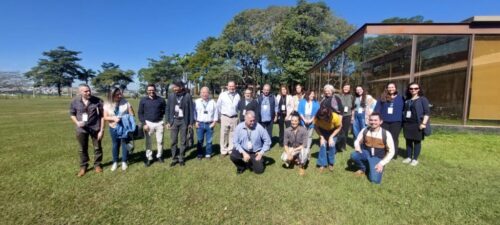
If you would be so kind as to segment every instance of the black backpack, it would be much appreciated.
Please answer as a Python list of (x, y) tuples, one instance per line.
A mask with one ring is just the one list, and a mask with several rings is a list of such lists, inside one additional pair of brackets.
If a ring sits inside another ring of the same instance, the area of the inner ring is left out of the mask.
[[(382, 137), (383, 143), (385, 147), (385, 148), (387, 152), (387, 132), (388, 132), (387, 130), (382, 128), (381, 126), (380, 129), (382, 129)], [(369, 129), (368, 130), (368, 126), (363, 132), (363, 144), (364, 142), (364, 136), (365, 138), (367, 134)]]

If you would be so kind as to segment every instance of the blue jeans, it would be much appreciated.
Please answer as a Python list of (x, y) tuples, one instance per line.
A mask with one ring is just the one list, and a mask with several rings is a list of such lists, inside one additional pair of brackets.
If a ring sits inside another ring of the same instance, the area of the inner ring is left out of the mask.
[[(368, 179), (373, 183), (380, 184), (382, 179), (383, 171), (379, 173), (375, 170), (375, 166), (381, 161), (381, 159), (375, 156), (371, 156), (370, 151), (365, 149), (362, 149), (362, 153), (355, 151), (351, 153), (351, 160), (353, 160), (358, 168), (368, 174), (368, 175)], [(367, 165), (368, 167), (368, 173), (367, 172)]]
[(121, 145), (122, 151), (122, 162), (127, 162), (128, 156), (128, 152), (127, 145), (129, 141), (128, 138), (121, 139), (117, 133), (117, 130), (113, 128), (109, 128), (111, 138), (112, 142), (112, 154), (113, 162), (118, 162), (120, 145)]
[[(320, 149), (317, 162), (317, 165), (321, 167), (325, 167), (328, 165), (334, 165), (335, 163), (335, 157), (336, 149), (335, 145), (333, 146), (329, 146), (327, 142), (326, 144), (320, 145)], [(334, 141), (336, 142), (337, 141), (337, 137), (334, 137)], [(325, 139), (328, 140), (328, 137)]]
[(212, 146), (213, 128), (210, 128), (210, 126), (211, 122), (200, 122), (198, 127), (197, 130), (197, 140), (198, 138), (197, 147), (197, 153), (198, 157), (202, 157), (204, 155), (203, 152), (203, 145), (206, 134), (206, 151), (205, 155), (211, 155), (212, 153)]
[(365, 120), (365, 112), (359, 113), (357, 112), (359, 111), (355, 111), (355, 113), (353, 127), (354, 140), (356, 140), (357, 136), (361, 131), (362, 129), (366, 127)]

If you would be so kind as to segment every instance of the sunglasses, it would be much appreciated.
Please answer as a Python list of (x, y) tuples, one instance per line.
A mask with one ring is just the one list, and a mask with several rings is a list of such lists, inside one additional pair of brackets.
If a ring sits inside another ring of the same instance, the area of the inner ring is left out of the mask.
[(419, 90), (419, 88), (409, 88), (409, 90)]

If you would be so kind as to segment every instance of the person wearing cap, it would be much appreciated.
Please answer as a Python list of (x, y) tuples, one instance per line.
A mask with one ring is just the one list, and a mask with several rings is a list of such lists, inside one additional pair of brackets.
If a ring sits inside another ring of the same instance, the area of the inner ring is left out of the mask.
[(263, 156), (270, 148), (271, 144), (271, 140), (265, 129), (261, 125), (256, 122), (254, 111), (246, 111), (245, 117), (245, 121), (239, 124), (236, 128), (234, 133), (235, 135), (234, 140), (235, 151), (232, 151), (230, 158), (237, 168), (237, 174), (243, 173), (247, 168), (251, 169), (254, 173), (259, 174), (264, 173), (264, 161)]
[[(179, 163), (180, 167), (185, 165), (184, 154), (187, 144), (187, 135), (188, 129), (194, 125), (194, 108), (191, 95), (186, 90), (182, 81), (176, 81), (172, 83), (172, 89), (173, 93), (169, 93), (166, 108), (166, 112), (165, 116), (167, 122), (166, 126), (171, 132), (171, 143), (172, 161), (170, 165), (172, 167)], [(178, 136), (180, 136), (180, 141), (178, 144)]]
[(237, 106), (240, 100), (240, 95), (236, 91), (236, 85), (234, 81), (229, 81), (227, 85), (227, 91), (222, 92), (219, 96), (217, 103), (217, 109), (220, 115), (220, 121), (221, 125), (220, 132), (220, 152), (222, 157), (229, 155), (233, 149), (233, 144), (234, 130), (238, 123), (238, 115)]
[(79, 95), (72, 100), (69, 112), (71, 120), (76, 126), (76, 137), (79, 144), (80, 168), (79, 172), (77, 174), (78, 177), (82, 177), (86, 174), (89, 160), (88, 145), (89, 137), (91, 138), (94, 149), (94, 167), (96, 173), (102, 173), (102, 168), (101, 164), (103, 155), (101, 142), (103, 135), (104, 122), (103, 113), (103, 101), (99, 98), (92, 95), (89, 85), (81, 84), (79, 87)]
[(146, 88), (147, 96), (142, 98), (139, 103), (138, 112), (138, 117), (144, 132), (146, 149), (145, 155), (146, 159), (144, 163), (146, 167), (149, 167), (153, 162), (152, 140), (151, 136), (154, 134), (156, 138), (157, 150), (156, 157), (161, 164), (165, 161), (162, 156), (163, 152), (163, 143), (164, 123), (163, 119), (165, 114), (165, 110), (166, 104), (164, 99), (156, 94), (156, 86), (153, 84), (149, 84)]
[[(214, 100), (210, 98), (209, 91), (209, 87), (202, 87), (200, 90), (200, 98), (195, 100), (195, 113), (194, 117), (196, 122), (195, 124), (197, 131), (197, 157), (201, 160), (205, 154), (205, 158), (210, 159), (212, 154), (212, 143), (213, 131), (215, 126), (217, 122), (217, 118), (218, 114), (216, 104)], [(206, 143), (205, 152), (203, 152), (203, 144), (206, 139)]]

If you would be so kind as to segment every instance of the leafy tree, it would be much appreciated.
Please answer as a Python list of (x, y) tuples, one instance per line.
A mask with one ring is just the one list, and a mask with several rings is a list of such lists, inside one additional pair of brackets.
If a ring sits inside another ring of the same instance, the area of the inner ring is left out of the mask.
[(102, 67), (102, 71), (98, 71), (97, 76), (92, 79), (92, 85), (99, 91), (107, 93), (113, 87), (118, 87), (123, 90), (125, 90), (130, 82), (133, 82), (133, 77), (135, 72), (131, 70), (123, 70), (118, 67), (120, 66), (113, 63), (104, 63), (100, 66)]
[(419, 15), (415, 16), (406, 18), (402, 17), (394, 17), (388, 18), (383, 20), (382, 23), (431, 23), (434, 21), (430, 20), (425, 20), (423, 16)]
[(148, 67), (140, 69), (138, 73), (139, 81), (158, 85), (159, 86), (161, 95), (163, 95), (168, 89), (171, 82), (175, 79), (179, 79), (183, 72), (183, 68), (181, 64), (180, 65), (181, 57), (177, 54), (169, 55), (160, 55), (160, 59), (148, 59)]
[(78, 79), (85, 82), (86, 84), (96, 76), (96, 72), (94, 70), (90, 69), (82, 69), (82, 70), (78, 75)]
[(71, 86), (75, 78), (78, 78), (84, 68), (77, 62), (81, 60), (78, 56), (81, 52), (69, 50), (61, 46), (59, 48), (42, 53), (46, 58), (39, 59), (38, 64), (29, 71), (25, 73), (26, 77), (34, 81), (34, 86), (57, 87), (58, 95), (61, 96), (61, 91), (62, 87)]

